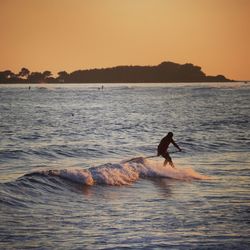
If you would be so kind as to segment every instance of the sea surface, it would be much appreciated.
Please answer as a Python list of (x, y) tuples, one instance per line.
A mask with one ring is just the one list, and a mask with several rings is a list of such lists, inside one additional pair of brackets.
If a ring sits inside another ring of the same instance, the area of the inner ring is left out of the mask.
[[(104, 84), (103, 91), (100, 84), (37, 84), (25, 85), (0, 85), (0, 249), (235, 249), (250, 249), (250, 83), (226, 83), (118, 84)], [(151, 156), (155, 156), (158, 143), (169, 131), (173, 131), (175, 141), (184, 150), (178, 153), (172, 145), (169, 149), (176, 168), (162, 166), (164, 159), (159, 157), (145, 158)]]

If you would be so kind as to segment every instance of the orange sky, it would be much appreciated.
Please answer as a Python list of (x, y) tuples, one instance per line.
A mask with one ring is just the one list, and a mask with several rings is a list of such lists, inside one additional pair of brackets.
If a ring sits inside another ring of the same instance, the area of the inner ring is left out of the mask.
[(63, 70), (70, 72), (79, 69), (107, 67), (119, 65), (155, 65), (167, 60), (183, 64), (188, 62), (201, 66), (204, 72), (209, 75), (222, 74), (231, 79), (250, 79), (250, 0), (0, 0), (0, 27), (1, 31), (0, 48), (0, 70), (10, 69), (15, 72), (19, 71), (21, 67), (26, 67), (32, 71), (39, 71), (50, 70), (54, 73)]

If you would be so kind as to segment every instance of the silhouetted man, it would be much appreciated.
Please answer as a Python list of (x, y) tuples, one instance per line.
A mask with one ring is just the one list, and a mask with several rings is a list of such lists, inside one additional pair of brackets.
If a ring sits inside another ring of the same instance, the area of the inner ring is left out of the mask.
[(159, 145), (158, 146), (158, 156), (162, 156), (164, 159), (165, 157), (164, 166), (166, 166), (168, 162), (171, 166), (171, 167), (175, 168), (175, 167), (169, 154), (167, 151), (168, 148), (170, 143), (172, 143), (180, 152), (181, 150), (181, 148), (177, 145), (173, 139), (173, 133), (171, 132), (169, 132), (161, 141)]

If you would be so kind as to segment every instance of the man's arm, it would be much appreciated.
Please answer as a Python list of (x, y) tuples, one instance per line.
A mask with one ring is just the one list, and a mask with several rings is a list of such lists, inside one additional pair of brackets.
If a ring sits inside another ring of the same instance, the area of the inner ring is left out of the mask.
[(173, 141), (171, 141), (174, 146), (180, 151), (181, 151), (181, 148), (177, 145), (173, 139), (171, 140)]

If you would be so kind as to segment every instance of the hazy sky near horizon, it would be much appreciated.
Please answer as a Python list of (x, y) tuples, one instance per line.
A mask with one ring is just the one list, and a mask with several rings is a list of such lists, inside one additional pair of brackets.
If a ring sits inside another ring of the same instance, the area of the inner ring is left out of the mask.
[(9, 69), (17, 73), (21, 67), (26, 67), (32, 71), (39, 71), (50, 70), (55, 74), (63, 69), (69, 72), (79, 69), (110, 67), (120, 65), (156, 65), (164, 61), (171, 61), (183, 64), (188, 62), (201, 66), (204, 72), (209, 75), (222, 74), (231, 79), (250, 79), (250, 0), (0, 0), (0, 27), (1, 31), (0, 48), (0, 71)]

